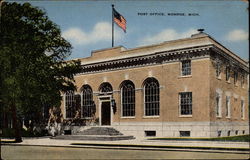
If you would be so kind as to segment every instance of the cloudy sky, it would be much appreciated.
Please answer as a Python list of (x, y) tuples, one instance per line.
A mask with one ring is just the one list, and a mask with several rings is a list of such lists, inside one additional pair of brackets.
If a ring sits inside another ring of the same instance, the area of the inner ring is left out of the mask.
[(36, 0), (38, 1), (29, 1), (32, 5), (37, 6), (45, 10), (51, 20), (58, 24), (61, 29), (63, 35), (73, 46), (72, 54), (68, 59), (87, 57), (91, 55), (91, 51), (111, 47), (111, 29), (112, 15), (111, 4), (114, 4), (117, 11), (125, 17), (127, 21), (127, 32), (125, 33), (119, 27), (115, 26), (115, 46), (123, 46), (127, 48), (132, 48), (181, 38), (190, 37), (192, 33), (197, 33), (197, 29), (201, 28), (205, 29), (205, 32), (229, 49), (244, 59), (249, 59), (248, 54), (249, 50), (248, 41), (249, 26), (248, 15), (248, 2), (237, 0), (187, 0), (133, 0), (114, 0), (78, 1), (74, 0), (70, 1), (62, 1), (58, 0), (50, 1)]

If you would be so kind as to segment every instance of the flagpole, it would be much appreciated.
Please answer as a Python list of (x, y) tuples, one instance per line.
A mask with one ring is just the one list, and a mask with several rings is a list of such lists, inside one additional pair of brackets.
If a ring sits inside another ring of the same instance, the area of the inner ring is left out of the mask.
[(112, 3), (112, 47), (114, 47), (114, 12), (113, 14), (114, 10), (114, 5)]

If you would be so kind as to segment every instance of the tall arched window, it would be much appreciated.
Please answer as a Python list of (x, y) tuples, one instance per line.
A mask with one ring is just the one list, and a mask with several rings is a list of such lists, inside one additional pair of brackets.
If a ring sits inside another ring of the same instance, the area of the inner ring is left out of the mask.
[(84, 85), (82, 88), (82, 115), (85, 119), (86, 118), (92, 117), (95, 112), (93, 97), (93, 93), (91, 87), (88, 85)]
[(99, 91), (103, 93), (108, 92), (112, 92), (113, 90), (113, 89), (110, 83), (106, 82), (105, 82), (101, 84), (99, 88)]
[(74, 91), (67, 91), (65, 94), (65, 104), (66, 114), (66, 118), (74, 118), (75, 110), (75, 102), (74, 95)]
[(123, 117), (130, 116), (130, 117), (135, 116), (135, 87), (133, 83), (133, 82), (127, 80), (122, 83), (121, 90), (121, 97), (122, 111), (122, 115)]
[(147, 78), (144, 82), (144, 102), (145, 116), (158, 116), (159, 114), (159, 103), (160, 99), (159, 90), (159, 85), (158, 81), (154, 78)]

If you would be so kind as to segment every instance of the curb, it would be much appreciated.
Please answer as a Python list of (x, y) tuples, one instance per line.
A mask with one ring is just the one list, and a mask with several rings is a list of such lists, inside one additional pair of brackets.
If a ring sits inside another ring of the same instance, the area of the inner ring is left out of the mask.
[(2, 145), (17, 146), (28, 146), (47, 147), (56, 147), (75, 148), (84, 148), (103, 149), (111, 149), (130, 150), (143, 150), (162, 151), (174, 151), (193, 152), (204, 152), (221, 153), (225, 153), (244, 154), (249, 154), (249, 149), (247, 148), (235, 148), (215, 147), (204, 147), (184, 146), (169, 146), (149, 145), (137, 145), (117, 144), (109, 144), (89, 143), (72, 143), (68, 145), (39, 145), (29, 144), (11, 143), (2, 143)]
[(136, 147), (153, 148), (169, 148), (178, 149), (197, 149), (214, 150), (219, 150), (236, 151), (250, 151), (249, 148), (241, 148), (225, 147), (212, 147), (196, 146), (177, 146), (161, 145), (148, 145), (132, 144), (102, 144), (86, 143), (71, 143), (71, 145), (82, 145), (95, 146), (99, 146), (116, 147)]

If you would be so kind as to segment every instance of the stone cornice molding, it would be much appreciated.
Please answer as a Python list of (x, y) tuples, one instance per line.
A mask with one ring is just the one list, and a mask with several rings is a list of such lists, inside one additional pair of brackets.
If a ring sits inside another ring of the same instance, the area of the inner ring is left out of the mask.
[(238, 70), (242, 70), (246, 72), (247, 73), (249, 73), (249, 68), (246, 62), (244, 63), (240, 62), (243, 61), (245, 60), (243, 60), (239, 61), (239, 60), (234, 57), (233, 57), (228, 54), (224, 52), (219, 48), (215, 46), (211, 49), (211, 54), (210, 54), (213, 59), (217, 59), (224, 62), (226, 64), (224, 65), (230, 66), (230, 67)]
[(82, 72), (78, 74), (82, 74), (96, 73), (100, 72), (118, 70), (130, 68), (134, 68), (146, 66), (156, 65), (168, 63), (172, 62), (181, 61), (187, 59), (192, 59), (203, 58), (212, 56), (217, 54), (210, 54), (213, 53), (211, 52), (220, 54), (223, 58), (230, 60), (228, 61), (232, 61), (236, 64), (240, 64), (238, 65), (245, 70), (249, 67), (244, 65), (240, 62), (235, 59), (231, 56), (227, 54), (213, 44), (208, 44), (210, 45), (205, 45), (196, 47), (192, 47), (160, 52), (155, 52), (151, 54), (141, 56), (136, 56), (127, 58), (117, 59), (106, 61), (105, 60), (101, 62), (82, 65)]

